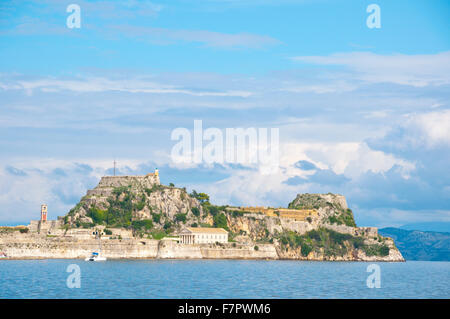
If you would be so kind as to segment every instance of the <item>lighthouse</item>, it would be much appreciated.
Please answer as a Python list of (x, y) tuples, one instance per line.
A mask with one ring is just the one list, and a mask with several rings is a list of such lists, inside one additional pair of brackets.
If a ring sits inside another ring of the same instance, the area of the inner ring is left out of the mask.
[(47, 221), (47, 206), (48, 205), (44, 204), (42, 205), (41, 206), (41, 222), (43, 222)]

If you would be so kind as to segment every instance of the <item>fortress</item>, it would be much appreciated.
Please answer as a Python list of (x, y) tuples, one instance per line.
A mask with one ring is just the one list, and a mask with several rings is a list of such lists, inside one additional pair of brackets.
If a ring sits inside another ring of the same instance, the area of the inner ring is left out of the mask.
[[(86, 192), (77, 205), (64, 216), (49, 221), (47, 204), (41, 205), (40, 220), (31, 221), (28, 227), (0, 227), (0, 249), (10, 258), (84, 258), (101, 247), (102, 253), (106, 258), (155, 258), (264, 259), (382, 261), (404, 261), (393, 240), (379, 235), (376, 228), (355, 226), (352, 212), (348, 208), (344, 196), (335, 194), (299, 194), (287, 208), (215, 206), (226, 219), (226, 226), (222, 229), (214, 225), (214, 215), (194, 197), (189, 195), (184, 188), (160, 185), (158, 169), (149, 174), (138, 176), (103, 176), (95, 188)], [(313, 229), (320, 234), (320, 240), (310, 233)], [(325, 248), (321, 241), (324, 235), (328, 240)], [(104, 220), (110, 215), (112, 220)], [(123, 218), (116, 220), (116, 215)]]
[[(86, 197), (97, 196), (106, 200), (107, 197), (110, 196), (115, 188), (127, 186), (131, 185), (141, 189), (150, 188), (155, 185), (160, 185), (159, 172), (157, 167), (154, 172), (145, 175), (127, 176), (103, 176), (95, 189), (87, 190)], [(36, 233), (50, 235), (62, 235), (62, 234), (79, 236), (89, 238), (92, 236), (91, 231), (86, 229), (71, 229), (68, 234), (61, 228), (64, 224), (64, 217), (58, 217), (57, 220), (47, 220), (48, 207), (44, 203), (41, 207), (40, 220), (31, 220), (28, 227), (31, 233)]]
[(318, 211), (314, 209), (298, 209), (276, 208), (270, 208), (261, 206), (261, 207), (255, 206), (257, 207), (244, 207), (230, 207), (226, 209), (230, 210), (239, 211), (252, 213), (263, 214), (267, 216), (274, 217), (288, 218), (292, 219), (296, 221), (305, 221), (308, 217), (312, 218), (318, 215)]
[(146, 175), (126, 176), (106, 176), (102, 177), (98, 185), (93, 189), (87, 191), (87, 196), (92, 196), (92, 195), (105, 197), (110, 195), (114, 189), (119, 187), (128, 186), (136, 187), (140, 189), (150, 188), (155, 185), (160, 185), (159, 173), (158, 169), (155, 169), (154, 173), (150, 173)]

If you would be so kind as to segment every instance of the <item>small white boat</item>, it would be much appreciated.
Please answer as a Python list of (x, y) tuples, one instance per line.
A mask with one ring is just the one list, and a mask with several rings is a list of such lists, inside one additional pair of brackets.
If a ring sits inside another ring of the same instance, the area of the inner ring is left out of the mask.
[(6, 253), (2, 252), (0, 252), (0, 258), (7, 258), (7, 257)]
[(93, 252), (91, 256), (85, 259), (85, 261), (105, 261), (107, 260), (106, 257), (103, 257), (98, 254), (100, 253), (94, 252)]
[(106, 257), (101, 256), (100, 254), (102, 250), (101, 246), (101, 242), (100, 235), (98, 231), (96, 231), (95, 234), (99, 244), (99, 252), (93, 252), (91, 256), (85, 259), (85, 261), (105, 261), (107, 260)]

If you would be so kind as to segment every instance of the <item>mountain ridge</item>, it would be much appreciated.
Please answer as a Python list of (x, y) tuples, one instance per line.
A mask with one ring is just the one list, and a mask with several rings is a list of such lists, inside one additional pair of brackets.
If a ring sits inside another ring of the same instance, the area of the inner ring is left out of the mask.
[(435, 232), (431, 231), (409, 230), (391, 227), (387, 227), (385, 228), (379, 229), (379, 233), (385, 236), (391, 237), (395, 241), (396, 245), (406, 260), (440, 261), (450, 261), (450, 232)]

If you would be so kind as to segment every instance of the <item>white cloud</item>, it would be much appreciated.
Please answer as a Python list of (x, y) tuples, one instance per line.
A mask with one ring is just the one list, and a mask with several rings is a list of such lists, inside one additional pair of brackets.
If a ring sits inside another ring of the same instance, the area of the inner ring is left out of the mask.
[[(294, 165), (301, 160), (311, 162), (320, 170), (332, 170), (335, 174), (345, 176), (351, 181), (356, 181), (361, 176), (369, 172), (376, 174), (383, 174), (397, 165), (404, 179), (409, 178), (409, 173), (415, 168), (414, 164), (379, 151), (371, 150), (364, 142), (356, 142), (352, 143), (287, 143), (280, 146), (280, 163), (281, 169), (275, 174), (260, 174), (257, 169), (240, 169), (230, 170), (231, 176), (215, 183), (195, 184), (193, 188), (203, 190), (210, 194), (214, 202), (220, 204), (250, 205), (285, 206), (299, 193), (311, 191), (312, 182), (308, 180), (317, 170), (304, 171)], [(284, 183), (291, 177), (300, 177), (304, 179), (304, 183), (293, 185)], [(327, 192), (332, 189), (333, 185), (320, 185), (321, 190)]]
[(420, 87), (431, 85), (442, 85), (450, 83), (450, 51), (433, 54), (412, 55), (400, 54), (384, 55), (367, 52), (334, 53), (328, 56), (299, 56), (291, 58), (295, 61), (321, 65), (341, 65), (350, 69), (356, 73), (356, 77), (361, 80), (373, 83), (379, 83), (383, 82)]
[(226, 48), (260, 48), (265, 46), (276, 45), (281, 43), (280, 41), (269, 36), (252, 34), (243, 32), (234, 34), (217, 32), (205, 30), (193, 30), (173, 29), (150, 27), (141, 27), (126, 25), (115, 25), (117, 26), (112, 26), (108, 29), (114, 30), (115, 35), (120, 34), (139, 40), (150, 42), (154, 44), (169, 44), (176, 41), (204, 43), (207, 47)]
[(4, 81), (0, 83), (0, 88), (7, 90), (16, 90), (21, 89), (31, 93), (34, 90), (40, 90), (48, 93), (61, 91), (65, 90), (82, 93), (96, 92), (115, 91), (133, 93), (170, 94), (182, 94), (196, 96), (203, 96), (224, 97), (228, 96), (245, 98), (250, 96), (254, 93), (247, 91), (236, 90), (222, 91), (207, 91), (187, 89), (178, 86), (158, 83), (147, 79), (136, 78), (130, 79), (110, 79), (102, 77), (83, 77), (85, 78), (67, 79), (44, 78), (32, 80), (19, 80), (11, 82)]
[(408, 125), (415, 126), (419, 130), (419, 134), (423, 136), (428, 147), (433, 147), (440, 144), (445, 144), (450, 146), (450, 110), (444, 110), (439, 112), (432, 112), (414, 115), (410, 117)]
[(350, 92), (356, 90), (359, 85), (351, 84), (347, 81), (339, 80), (334, 82), (328, 83), (324, 83), (324, 82), (311, 85), (309, 84), (289, 86), (284, 88), (281, 88), (280, 91), (283, 91), (297, 93), (305, 93), (326, 94), (335, 93)]
[[(281, 41), (266, 35), (261, 35), (244, 32), (234, 33), (229, 33), (204, 30), (172, 29), (152, 26), (141, 26), (131, 25), (130, 21), (142, 16), (150, 19), (156, 18), (163, 9), (162, 5), (147, 1), (128, 0), (124, 1), (85, 1), (79, 0), (77, 3), (81, 9), (83, 19), (81, 32), (74, 33), (60, 22), (60, 18), (55, 18), (55, 13), (59, 14), (64, 11), (69, 3), (52, 0), (41, 1), (41, 6), (35, 6), (28, 4), (23, 4), (31, 12), (30, 16), (24, 16), (19, 18), (13, 17), (8, 20), (7, 29), (0, 30), (0, 35), (60, 35), (82, 37), (91, 34), (97, 34), (110, 40), (115, 40), (123, 36), (129, 39), (164, 45), (181, 42), (200, 43), (208, 47), (227, 49), (234, 48), (258, 48), (280, 44)], [(115, 24), (109, 24), (111, 20)], [(10, 10), (15, 10), (11, 6)]]
[(412, 113), (406, 114), (399, 119), (396, 126), (392, 130), (388, 131), (384, 137), (379, 139), (371, 139), (370, 144), (381, 150), (389, 150), (389, 152), (420, 152), (415, 155), (419, 158), (423, 158), (428, 152), (433, 151), (440, 150), (441, 154), (445, 154), (450, 151), (450, 110), (437, 111), (418, 113)]
[(300, 160), (306, 160), (313, 163), (321, 169), (331, 169), (334, 173), (343, 175), (350, 178), (356, 178), (361, 175), (370, 171), (374, 173), (380, 173), (388, 171), (395, 165), (401, 166), (405, 179), (409, 172), (415, 168), (414, 164), (395, 157), (395, 156), (371, 149), (363, 142), (347, 142), (345, 143), (289, 143), (282, 145), (281, 158), (281, 165), (287, 167), (291, 167)]

